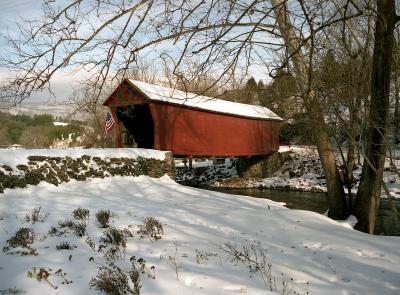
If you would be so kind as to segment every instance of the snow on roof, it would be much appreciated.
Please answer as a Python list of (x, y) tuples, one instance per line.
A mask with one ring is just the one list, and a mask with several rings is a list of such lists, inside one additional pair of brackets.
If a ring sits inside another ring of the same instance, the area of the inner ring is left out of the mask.
[(146, 96), (150, 100), (163, 102), (185, 106), (212, 112), (235, 115), (236, 116), (258, 119), (278, 120), (281, 121), (282, 119), (268, 108), (264, 107), (228, 101), (195, 94), (157, 85), (150, 84), (132, 79), (127, 79), (127, 81), (136, 89)]

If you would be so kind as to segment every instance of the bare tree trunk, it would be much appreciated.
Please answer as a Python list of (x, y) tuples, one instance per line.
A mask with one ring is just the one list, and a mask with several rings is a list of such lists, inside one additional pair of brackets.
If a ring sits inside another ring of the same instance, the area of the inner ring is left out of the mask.
[[(395, 78), (394, 76), (395, 90), (395, 100), (394, 121), (394, 143), (399, 143), (400, 141), (400, 105), (399, 101), (400, 99), (399, 78), (399, 73), (400, 63), (399, 59), (400, 53), (398, 52), (395, 55), (396, 60), (395, 63), (396, 66), (394, 72)], [(397, 42), (396, 50), (399, 51), (400, 50), (399, 46), (400, 46), (399, 42), (400, 34), (399, 28), (397, 28), (397, 37), (396, 44)]]
[(314, 138), (319, 153), (327, 184), (329, 204), (329, 217), (336, 219), (343, 219), (347, 217), (347, 205), (344, 191), (338, 168), (336, 164), (335, 155), (332, 148), (321, 108), (315, 96), (314, 92), (310, 88), (309, 73), (305, 58), (300, 47), (299, 39), (291, 23), (287, 13), (286, 0), (271, 0), (277, 20), (278, 26), (285, 43), (289, 56), (291, 56), (296, 78), (303, 95), (304, 104), (311, 121)]
[(346, 174), (345, 179), (348, 191), (349, 204), (348, 209), (352, 208), (352, 198), (351, 189), (353, 181), (353, 171), (355, 164), (355, 150), (357, 142), (356, 141), (357, 132), (359, 128), (358, 123), (354, 119), (350, 119), (350, 129), (348, 139), (346, 169)]
[(400, 141), (400, 104), (399, 102), (400, 98), (399, 83), (399, 79), (397, 70), (396, 68), (395, 77), (395, 103), (394, 122), (394, 141), (395, 143), (399, 143)]
[(386, 131), (388, 120), (389, 99), (392, 57), (394, 34), (394, 27), (396, 22), (395, 5), (395, 0), (382, 0), (377, 2), (377, 11), (375, 31), (375, 38), (371, 84), (371, 96), (370, 109), (369, 113), (366, 156), (364, 162), (360, 185), (357, 193), (354, 213), (358, 219), (356, 229), (372, 234), (374, 231), (376, 217), (379, 205), (384, 164), (386, 156)]

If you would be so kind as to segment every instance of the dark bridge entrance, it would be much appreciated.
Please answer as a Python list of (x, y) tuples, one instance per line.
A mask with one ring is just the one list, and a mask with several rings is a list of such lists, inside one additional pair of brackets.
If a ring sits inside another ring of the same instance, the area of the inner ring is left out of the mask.
[(138, 104), (136, 105), (130, 105), (125, 108), (121, 107), (117, 107), (117, 112), (118, 120), (122, 122), (125, 128), (122, 131), (122, 142), (124, 146), (128, 147), (135, 146), (141, 148), (154, 149), (154, 124), (152, 116), (148, 104), (144, 104), (140, 105)]

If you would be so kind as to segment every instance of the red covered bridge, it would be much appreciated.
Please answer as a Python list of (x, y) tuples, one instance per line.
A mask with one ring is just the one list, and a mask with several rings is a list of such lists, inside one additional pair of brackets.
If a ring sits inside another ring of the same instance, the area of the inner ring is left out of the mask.
[(251, 156), (271, 154), (279, 149), (279, 129), (282, 119), (267, 108), (222, 100), (189, 93), (170, 88), (150, 84), (135, 80), (125, 79), (103, 104), (109, 107), (116, 124), (116, 147), (136, 147), (170, 151), (177, 156)]

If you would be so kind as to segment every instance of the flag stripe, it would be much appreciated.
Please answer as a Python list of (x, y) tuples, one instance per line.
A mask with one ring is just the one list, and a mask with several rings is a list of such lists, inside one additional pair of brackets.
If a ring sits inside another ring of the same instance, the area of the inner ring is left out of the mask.
[(111, 114), (110, 113), (109, 111), (106, 116), (105, 124), (104, 127), (103, 136), (105, 139), (107, 135), (110, 129), (111, 129), (115, 122)]

